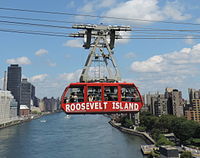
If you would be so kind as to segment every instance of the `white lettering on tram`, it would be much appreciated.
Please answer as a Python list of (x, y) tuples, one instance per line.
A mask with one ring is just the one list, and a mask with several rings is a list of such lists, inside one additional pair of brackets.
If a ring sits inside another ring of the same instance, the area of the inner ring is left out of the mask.
[(104, 109), (107, 109), (107, 105), (108, 103), (107, 102), (103, 102), (104, 106)]
[(133, 103), (131, 102), (127, 103), (127, 102), (123, 104), (122, 102), (114, 102), (110, 103), (106, 102), (88, 102), (86, 103), (73, 103), (70, 105), (71, 104), (66, 104), (66, 112), (80, 111), (91, 110), (106, 110), (110, 107), (109, 111), (110, 110), (114, 110), (113, 111), (118, 110), (125, 111), (123, 110), (127, 111), (129, 110), (132, 111), (138, 111), (139, 109), (139, 105), (137, 103)]
[(139, 110), (139, 106), (136, 102), (135, 105), (135, 110), (139, 111), (137, 110)]

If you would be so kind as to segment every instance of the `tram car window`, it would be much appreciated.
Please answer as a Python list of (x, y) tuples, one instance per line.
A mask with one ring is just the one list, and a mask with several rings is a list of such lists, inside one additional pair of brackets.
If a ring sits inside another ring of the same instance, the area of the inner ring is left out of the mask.
[(102, 101), (101, 92), (101, 87), (99, 86), (89, 86), (88, 89), (88, 101)]
[(83, 91), (84, 87), (82, 86), (80, 87), (70, 87), (67, 92), (65, 98), (65, 103), (82, 102), (84, 101), (84, 95)]
[(138, 92), (135, 87), (129, 86), (121, 86), (121, 91), (122, 101), (129, 102), (140, 102), (141, 100)]
[(116, 86), (105, 86), (104, 89), (104, 100), (107, 101), (118, 101), (118, 87)]

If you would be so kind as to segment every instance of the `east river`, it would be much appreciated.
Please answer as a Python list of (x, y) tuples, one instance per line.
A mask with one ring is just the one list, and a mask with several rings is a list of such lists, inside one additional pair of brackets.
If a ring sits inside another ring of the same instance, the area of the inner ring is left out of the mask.
[(143, 156), (140, 150), (140, 145), (146, 144), (144, 140), (139, 137), (130, 135), (123, 133), (109, 125), (108, 122), (110, 119), (102, 115), (74, 115), (69, 118), (65, 113), (61, 112), (62, 113), (51, 114), (35, 120), (18, 125), (6, 128), (0, 130), (0, 158), (139, 158), (143, 157)]

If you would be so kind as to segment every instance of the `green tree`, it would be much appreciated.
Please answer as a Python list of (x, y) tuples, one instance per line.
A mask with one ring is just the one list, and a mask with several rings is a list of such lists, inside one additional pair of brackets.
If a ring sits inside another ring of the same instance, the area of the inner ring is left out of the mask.
[(200, 138), (200, 124), (198, 124), (195, 131), (194, 136), (196, 138)]
[(123, 126), (129, 128), (133, 125), (133, 121), (131, 119), (127, 118), (125, 118), (125, 120), (123, 124)]
[(200, 138), (192, 138), (191, 140), (191, 144), (195, 146), (200, 146)]
[(162, 115), (159, 119), (159, 125), (160, 129), (164, 132), (170, 132), (171, 134), (172, 130), (172, 122), (177, 118), (173, 115)]
[(151, 132), (151, 134), (154, 140), (157, 141), (158, 140), (161, 133), (161, 130), (156, 128), (154, 128)]
[(127, 117), (129, 116), (124, 116), (123, 118), (122, 116), (120, 123), (121, 121), (122, 126), (129, 128), (133, 125), (133, 121), (132, 120)]
[(186, 141), (191, 138), (195, 136), (195, 132), (197, 127), (198, 127), (198, 123), (195, 122), (190, 120), (186, 120), (185, 118), (179, 118), (175, 119), (172, 123), (173, 131), (176, 136), (181, 140), (181, 142), (185, 144)]
[(137, 127), (137, 130), (141, 132), (145, 132), (146, 131), (146, 127), (142, 126), (138, 126), (140, 127)]
[(159, 118), (155, 116), (145, 116), (147, 117), (143, 117), (143, 119), (141, 121), (141, 126), (145, 126), (147, 128), (147, 132), (148, 130), (149, 132), (153, 129), (158, 127), (158, 124)]
[(183, 152), (180, 156), (180, 158), (192, 158), (192, 156), (191, 152), (188, 152), (187, 151)]
[(169, 145), (174, 146), (175, 144), (167, 139), (164, 135), (160, 134), (156, 143), (157, 146), (165, 145)]

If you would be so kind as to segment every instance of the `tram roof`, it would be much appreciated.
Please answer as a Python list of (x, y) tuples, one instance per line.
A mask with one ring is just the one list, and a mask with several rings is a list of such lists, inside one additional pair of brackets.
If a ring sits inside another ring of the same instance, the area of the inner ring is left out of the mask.
[(70, 86), (79, 86), (77, 85), (82, 86), (80, 85), (85, 86), (85, 85), (90, 86), (96, 86), (94, 85), (99, 86), (97, 85), (101, 86), (105, 85), (108, 86), (112, 86), (125, 85), (123, 86), (128, 85), (134, 85), (135, 87), (135, 84), (134, 83), (120, 82), (116, 83), (102, 82), (94, 82), (88, 83), (79, 82), (75, 83), (70, 83)]

